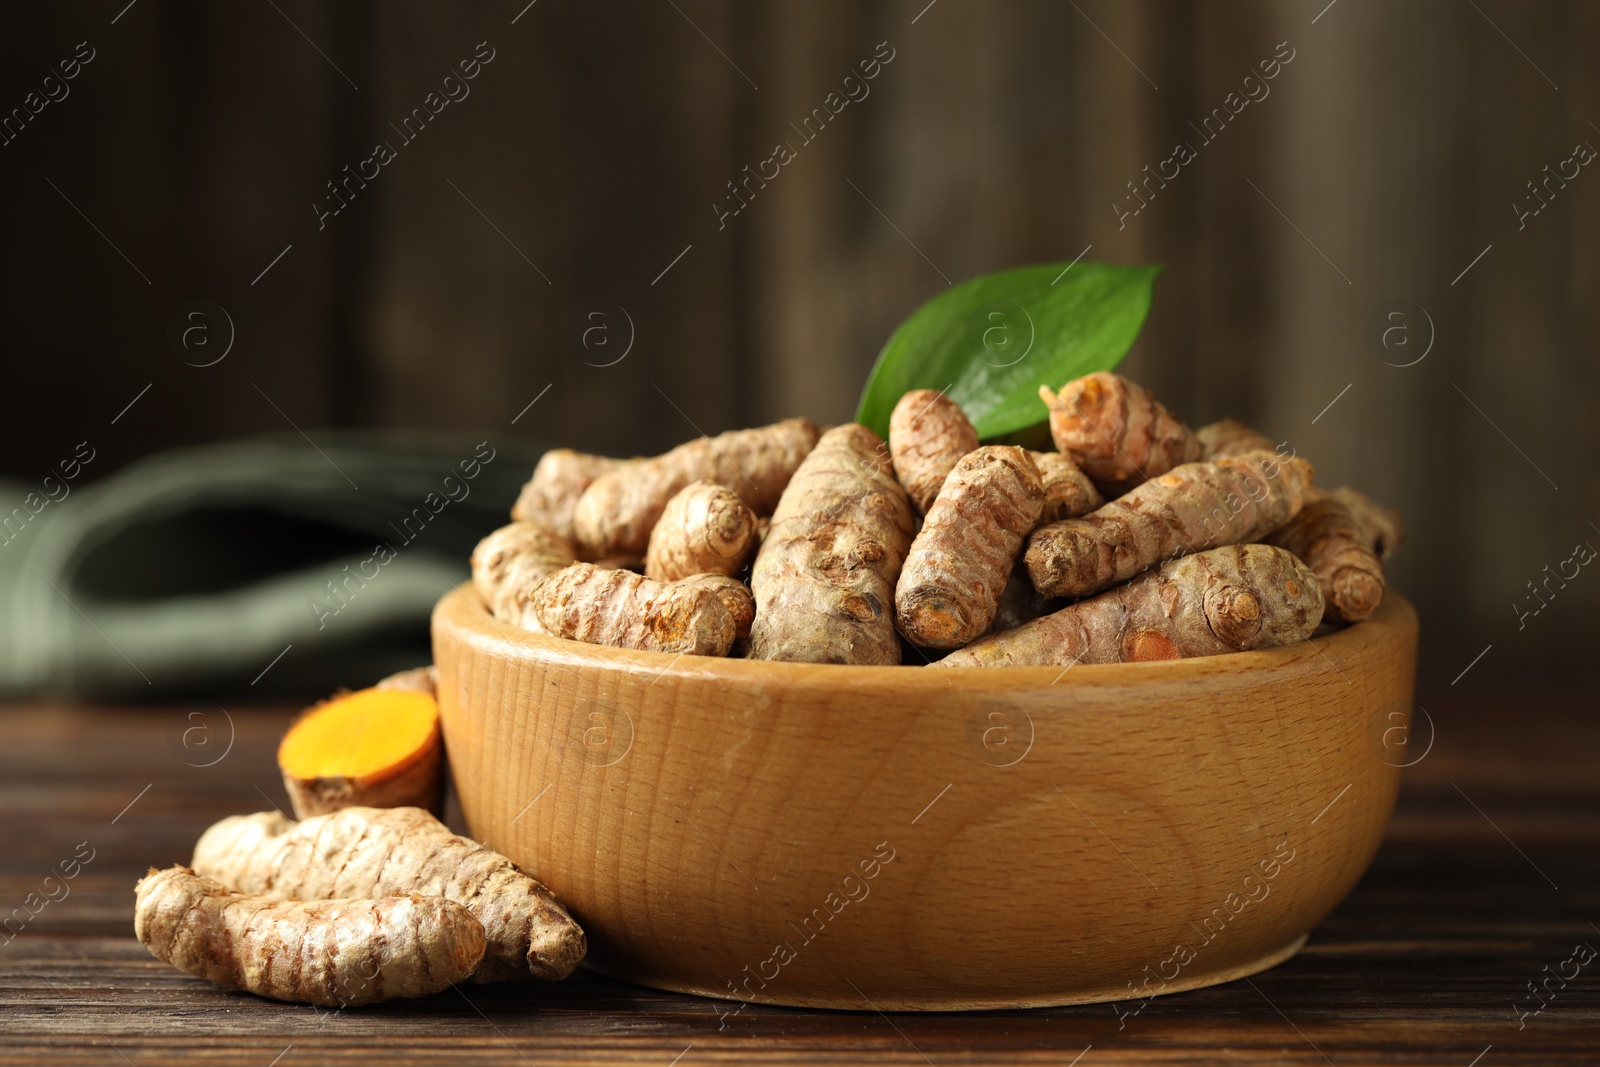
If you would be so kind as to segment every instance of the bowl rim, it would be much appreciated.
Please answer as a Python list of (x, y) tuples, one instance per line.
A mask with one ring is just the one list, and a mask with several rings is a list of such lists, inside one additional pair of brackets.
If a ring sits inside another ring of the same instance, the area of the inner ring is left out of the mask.
[(1416, 641), (1418, 618), (1412, 603), (1391, 586), (1371, 617), (1326, 635), (1274, 648), (1183, 659), (1112, 664), (940, 669), (937, 664), (850, 665), (758, 660), (645, 651), (585, 643), (528, 631), (492, 617), (471, 581), (464, 582), (444, 594), (435, 606), (433, 625), (453, 625), (474, 643), (502, 646), (494, 651), (537, 660), (548, 666), (644, 673), (654, 681), (664, 678), (701, 681), (724, 680), (731, 684), (772, 683), (836, 684), (873, 688), (923, 686), (933, 691), (1049, 688), (1065, 684), (1099, 686), (1170, 684), (1246, 674), (1282, 677), (1279, 671), (1309, 661), (1334, 670), (1376, 647)]

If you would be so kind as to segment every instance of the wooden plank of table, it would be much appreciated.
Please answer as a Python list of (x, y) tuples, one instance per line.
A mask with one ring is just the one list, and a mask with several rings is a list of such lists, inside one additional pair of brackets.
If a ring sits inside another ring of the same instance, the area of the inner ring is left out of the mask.
[(289, 712), (197, 706), (148, 709), (16, 708), (0, 710), (0, 916), (23, 904), (61, 860), (94, 850), (64, 898), (42, 908), (15, 937), (0, 936), (0, 1065), (54, 1059), (121, 1064), (171, 1060), (253, 1065), (370, 1060), (503, 1064), (601, 1063), (671, 1065), (752, 1060), (905, 1063), (998, 1061), (1053, 1063), (1325, 1063), (1368, 1061), (1453, 1064), (1570, 1063), (1600, 1059), (1600, 961), (1563, 985), (1551, 979), (1543, 1010), (1520, 1021), (1513, 1006), (1538, 1007), (1526, 985), (1556, 970), (1580, 941), (1600, 946), (1600, 776), (1593, 773), (1600, 726), (1581, 697), (1429, 702), (1435, 745), (1408, 774), (1389, 838), (1365, 879), (1290, 962), (1248, 981), (1136, 1003), (1053, 1009), (938, 1014), (829, 1012), (736, 1005), (645, 989), (586, 973), (555, 985), (465, 986), (424, 1000), (335, 1012), (273, 1002), (209, 985), (155, 960), (131, 936), (132, 883), (149, 866), (185, 861), (199, 831), (221, 815), (285, 804), (272, 753)]

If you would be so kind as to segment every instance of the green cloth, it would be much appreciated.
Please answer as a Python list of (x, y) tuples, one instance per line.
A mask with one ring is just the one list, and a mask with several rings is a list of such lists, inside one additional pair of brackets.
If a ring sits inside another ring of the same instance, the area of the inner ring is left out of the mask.
[(92, 485), (69, 481), (67, 496), (45, 505), (42, 484), (0, 483), (0, 694), (130, 699), (249, 694), (305, 698), (369, 684), (388, 672), (430, 662), (427, 617), (438, 598), (468, 575), (468, 556), (479, 538), (508, 521), (508, 510), (538, 453), (526, 443), (322, 433), (315, 448), (300, 436), (266, 438), (175, 451), (146, 459)]

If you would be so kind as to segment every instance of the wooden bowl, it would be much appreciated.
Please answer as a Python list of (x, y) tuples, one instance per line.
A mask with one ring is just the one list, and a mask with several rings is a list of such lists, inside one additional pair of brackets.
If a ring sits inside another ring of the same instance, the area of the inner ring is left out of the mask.
[(1395, 798), (1411, 706), (1418, 621), (1410, 604), (1392, 591), (1373, 618), (1325, 638), (1278, 649), (1191, 660), (1072, 668), (849, 667), (669, 656), (587, 645), (530, 634), (490, 620), (469, 585), (441, 599), (432, 621), (446, 748), (470, 832), (547, 881), (587, 929), (593, 967), (641, 985), (735, 1000), (842, 1009), (978, 1009), (1121, 1001), (1118, 1012), (1136, 1011), (1147, 997), (1238, 979), (1286, 960), (1358, 880), (1379, 846)]

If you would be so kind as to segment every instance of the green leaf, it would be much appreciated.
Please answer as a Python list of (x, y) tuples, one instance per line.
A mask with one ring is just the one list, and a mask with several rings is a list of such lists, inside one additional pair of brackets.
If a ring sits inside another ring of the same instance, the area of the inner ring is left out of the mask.
[(886, 437), (891, 410), (906, 391), (922, 388), (942, 390), (962, 407), (982, 438), (991, 439), (1045, 422), (1048, 412), (1038, 395), (1039, 385), (1058, 387), (1074, 377), (1115, 367), (1133, 344), (1148, 314), (1159, 265), (1131, 267), (1088, 261), (1034, 265), (980, 276), (950, 288), (924, 304), (900, 325), (882, 349), (859, 401), (856, 419)]

